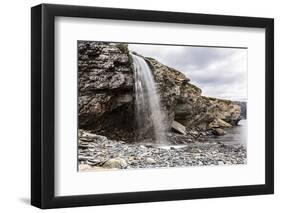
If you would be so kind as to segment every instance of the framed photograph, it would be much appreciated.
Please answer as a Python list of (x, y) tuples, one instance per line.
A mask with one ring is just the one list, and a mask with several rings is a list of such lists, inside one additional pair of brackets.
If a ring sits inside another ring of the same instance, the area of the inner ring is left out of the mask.
[(97, 205), (146, 202), (268, 194), (274, 193), (274, 21), (270, 18), (245, 17), (141, 10), (118, 9), (95, 7), (42, 4), (31, 8), (31, 59), (32, 130), (31, 151), (31, 204), (40, 208), (52, 208)]

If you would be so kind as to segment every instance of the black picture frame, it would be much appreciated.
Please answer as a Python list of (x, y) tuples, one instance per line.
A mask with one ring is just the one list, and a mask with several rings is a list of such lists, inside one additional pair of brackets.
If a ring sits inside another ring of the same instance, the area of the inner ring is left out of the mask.
[[(37, 207), (45, 209), (50, 208), (71, 207), (97, 205), (130, 203), (164, 201), (175, 200), (237, 196), (268, 194), (274, 193), (274, 20), (270, 18), (264, 18), (233, 16), (155, 11), (123, 9), (119, 9), (96, 7), (57, 5), (49, 4), (42, 4), (31, 8), (31, 125), (31, 204)], [(264, 28), (266, 33), (265, 64), (266, 115), (265, 142), (265, 184), (259, 185), (233, 186), (207, 188), (152, 191), (121, 193), (65, 196), (56, 197), (54, 194), (55, 184), (54, 158), (55, 142), (54, 131), (55, 133), (55, 89), (54, 80), (55, 76), (54, 61), (54, 21), (57, 16), (69, 17), (92, 18), (154, 22), (191, 24), (226, 26), (248, 27), (255, 28)]]

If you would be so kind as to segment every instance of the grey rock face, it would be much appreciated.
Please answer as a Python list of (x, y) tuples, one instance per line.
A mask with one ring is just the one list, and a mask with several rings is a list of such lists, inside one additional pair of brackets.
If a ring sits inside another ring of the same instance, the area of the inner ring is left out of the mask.
[(243, 119), (247, 119), (247, 102), (243, 101), (234, 101), (235, 104), (239, 105), (241, 109), (241, 113), (240, 114)]
[(134, 107), (134, 96), (133, 87), (134, 83), (132, 67), (128, 53), (125, 46), (101, 42), (79, 41), (78, 44), (78, 68), (79, 80), (78, 84), (79, 92), (78, 102), (79, 108), (79, 127), (93, 131), (112, 138), (119, 138), (125, 140), (133, 137)]

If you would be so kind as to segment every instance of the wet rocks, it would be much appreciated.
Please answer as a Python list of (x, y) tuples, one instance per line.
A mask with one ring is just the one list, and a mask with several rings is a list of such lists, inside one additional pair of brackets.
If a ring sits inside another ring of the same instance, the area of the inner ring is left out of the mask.
[[(79, 141), (79, 145), (84, 144), (83, 148), (79, 146), (78, 153), (79, 171), (93, 171), (107, 169), (119, 169), (142, 168), (174, 167), (193, 166), (220, 165), (228, 165), (243, 164), (247, 163), (247, 154), (246, 149), (244, 146), (237, 144), (232, 145), (206, 141), (202, 142), (183, 143), (180, 145), (176, 145), (164, 146), (160, 144), (132, 143), (129, 144), (123, 141), (116, 141), (110, 140), (103, 136), (85, 133), (85, 131), (81, 131), (85, 140), (85, 136), (88, 140)], [(175, 134), (175, 135), (181, 137), (184, 135)]]
[(216, 128), (212, 130), (212, 133), (217, 136), (225, 135), (227, 133), (222, 129), (220, 128)]

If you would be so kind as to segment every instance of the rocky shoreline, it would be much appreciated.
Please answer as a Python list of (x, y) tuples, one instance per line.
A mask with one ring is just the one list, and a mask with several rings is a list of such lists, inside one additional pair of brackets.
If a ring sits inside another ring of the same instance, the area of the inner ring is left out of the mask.
[[(123, 141), (116, 141), (107, 139), (105, 136), (97, 135), (80, 129), (79, 134), (78, 153), (79, 171), (93, 171), (111, 169), (125, 169), (148, 168), (174, 167), (197, 166), (226, 165), (232, 165), (247, 164), (247, 154), (246, 147), (240, 144), (225, 144), (218, 142), (208, 142), (207, 137), (205, 138), (205, 142), (201, 137), (200, 141), (192, 139), (190, 137), (181, 135), (176, 133), (169, 133), (170, 145), (164, 145), (146, 142), (142, 143), (127, 143)], [(181, 144), (175, 142), (176, 140), (185, 142)]]

